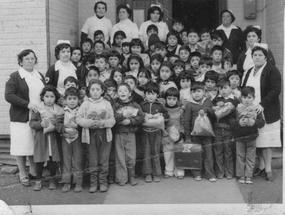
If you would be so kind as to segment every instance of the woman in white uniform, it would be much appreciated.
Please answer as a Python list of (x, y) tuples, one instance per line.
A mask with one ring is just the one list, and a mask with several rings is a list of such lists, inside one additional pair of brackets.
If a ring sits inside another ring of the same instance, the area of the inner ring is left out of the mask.
[(254, 65), (245, 75), (243, 82), (243, 86), (251, 86), (255, 88), (255, 101), (259, 106), (259, 111), (263, 111), (265, 119), (265, 126), (259, 130), (259, 135), (256, 141), (256, 145), (259, 161), (259, 168), (255, 171), (255, 175), (261, 175), (264, 171), (266, 174), (266, 180), (272, 181), (273, 179), (271, 167), (272, 155), (271, 147), (281, 147), (280, 128), (280, 120), (281, 116), (280, 109), (279, 95), (281, 91), (281, 75), (278, 69), (273, 65), (267, 61), (268, 53), (267, 46), (264, 44), (257, 44), (252, 50), (252, 57)]
[[(22, 185), (27, 186), (31, 185), (29, 179), (35, 177), (35, 165), (33, 161), (34, 145), (32, 130), (29, 125), (30, 115), (31, 117), (31, 111), (37, 112), (40, 101), (40, 94), (44, 86), (44, 77), (34, 68), (37, 62), (37, 58), (33, 50), (28, 49), (18, 53), (18, 64), (20, 65), (19, 70), (11, 74), (9, 79), (6, 83), (5, 90), (5, 100), (11, 104), (10, 111), (10, 135), (11, 139), (10, 154), (15, 156), (19, 172), (19, 178)], [(26, 171), (26, 157), (28, 157), (30, 164), (29, 175)]]

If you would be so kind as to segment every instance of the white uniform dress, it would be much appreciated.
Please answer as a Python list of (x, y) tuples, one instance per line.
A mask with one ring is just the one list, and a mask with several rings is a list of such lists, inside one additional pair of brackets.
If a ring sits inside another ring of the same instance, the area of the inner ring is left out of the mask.
[(139, 31), (140, 39), (145, 43), (148, 39), (147, 34), (146, 30), (147, 31), (148, 26), (153, 24), (153, 25), (157, 26), (158, 30), (158, 36), (161, 41), (165, 41), (168, 33), (169, 33), (169, 29), (167, 24), (166, 23), (162, 21), (158, 22), (153, 22), (150, 20), (146, 20), (148, 21), (143, 22), (140, 27)]
[[(256, 147), (258, 148), (277, 147), (281, 147), (280, 132), (280, 120), (277, 121), (269, 124), (265, 123), (265, 125), (263, 128), (259, 129), (259, 135), (256, 140)], [(258, 104), (261, 102), (261, 97), (260, 78), (263, 70), (266, 64), (265, 64), (257, 71), (255, 75), (253, 70), (251, 72), (248, 78), (246, 86), (251, 86), (255, 88), (255, 103)]]
[(126, 20), (122, 20), (114, 25), (111, 32), (111, 44), (113, 43), (114, 35), (117, 31), (123, 31), (126, 35), (126, 41), (129, 42), (133, 39), (135, 38), (139, 38), (139, 31), (136, 23), (133, 22), (129, 19), (124, 19)]
[[(16, 156), (29, 156), (33, 155), (34, 151), (34, 140), (32, 130), (29, 125), (29, 121), (27, 122), (10, 122), (10, 133), (11, 139), (10, 154)], [(41, 77), (39, 73), (35, 70), (33, 72), (29, 72), (25, 70), (21, 67), (19, 70), (20, 77), (25, 80), (28, 86), (29, 90), (29, 97), (30, 103), (38, 105), (40, 102), (40, 94), (44, 86), (43, 82), (41, 81)], [(29, 117), (32, 116), (30, 112)]]

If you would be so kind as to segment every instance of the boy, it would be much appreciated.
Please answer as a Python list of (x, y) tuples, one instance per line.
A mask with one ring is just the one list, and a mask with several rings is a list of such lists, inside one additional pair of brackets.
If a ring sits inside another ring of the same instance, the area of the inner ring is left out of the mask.
[(167, 48), (165, 43), (161, 41), (157, 42), (154, 44), (155, 48), (154, 50), (156, 51), (153, 53), (158, 54), (160, 54), (162, 57), (164, 62), (165, 61), (167, 60), (166, 54), (167, 56)]
[(224, 47), (223, 46), (224, 41), (223, 40), (223, 35), (222, 37), (219, 31), (215, 31), (211, 34), (212, 42), (212, 46), (218, 45), (223, 47), (223, 58), (229, 57), (227, 58), (231, 59), (231, 63), (232, 61), (232, 54), (230, 50)]
[(230, 83), (230, 88), (231, 86), (233, 96), (239, 100), (241, 96), (241, 92), (239, 87), (240, 85), (240, 78), (239, 74), (237, 70), (231, 70), (227, 75), (227, 77)]
[(172, 25), (172, 29), (175, 33), (176, 31), (181, 37), (181, 34), (184, 29), (184, 25), (182, 21), (180, 20), (174, 20)]
[[(162, 136), (162, 132), (160, 128), (148, 127), (144, 122), (143, 127), (142, 136), (142, 140), (144, 147), (143, 171), (145, 175), (145, 182), (149, 183), (153, 181), (156, 182), (160, 182), (161, 171), (160, 158), (160, 152)], [(156, 83), (149, 82), (145, 88), (145, 100), (141, 104), (142, 110), (146, 115), (147, 119), (153, 119), (163, 115), (164, 120), (168, 119), (168, 114), (163, 105), (159, 102), (157, 100), (159, 93), (159, 87)]]
[(206, 72), (204, 80), (205, 84), (205, 90), (207, 99), (208, 98), (212, 101), (218, 94), (218, 89), (216, 85), (217, 85), (218, 79), (218, 74), (213, 70), (209, 70), (211, 71)]
[(181, 88), (180, 91), (179, 101), (182, 103), (183, 107), (185, 107), (186, 103), (192, 101), (192, 97), (190, 93), (191, 89), (191, 83), (195, 82), (194, 81), (192, 76), (189, 72), (183, 71), (179, 76), (179, 84)]
[(182, 60), (178, 59), (180, 60), (176, 60), (173, 64), (173, 69), (176, 77), (179, 77), (179, 74), (183, 71), (185, 70), (185, 64)]
[(199, 64), (201, 57), (201, 53), (197, 51), (193, 52), (190, 55), (190, 63), (191, 69), (195, 71), (195, 77), (197, 73), (199, 68)]
[(121, 57), (120, 53), (119, 52), (115, 50), (111, 50), (109, 53), (108, 60), (109, 66), (110, 64), (110, 69), (114, 69), (115, 68), (120, 67)]
[(226, 79), (221, 79), (218, 83), (219, 92), (219, 96), (216, 97), (213, 101), (213, 108), (215, 111), (216, 118), (214, 126), (215, 134), (216, 134), (214, 147), (214, 151), (216, 167), (217, 178), (221, 180), (224, 176), (228, 179), (232, 179), (234, 173), (233, 158), (233, 153), (232, 130), (232, 126), (235, 119), (235, 108), (237, 105), (238, 101), (232, 96), (231, 91), (230, 82)]
[(62, 141), (63, 163), (63, 168), (62, 181), (64, 184), (61, 192), (66, 192), (70, 191), (71, 187), (71, 178), (73, 173), (73, 181), (76, 185), (75, 184), (74, 192), (82, 192), (82, 179), (83, 175), (82, 170), (82, 146), (78, 129), (78, 126), (75, 120), (78, 110), (79, 106), (79, 92), (77, 88), (73, 87), (68, 87), (70, 88), (66, 89), (64, 97), (66, 105), (64, 108), (64, 118), (58, 119), (57, 128), (58, 132), (62, 134)]
[(219, 74), (220, 78), (223, 78), (225, 76), (225, 72), (222, 66), (223, 56), (223, 48), (220, 46), (217, 45), (215, 46), (211, 49), (211, 55), (213, 64), (211, 69), (215, 71)]
[(95, 55), (99, 55), (103, 54), (103, 53), (105, 49), (105, 43), (100, 40), (98, 40), (94, 42), (94, 51)]
[(89, 56), (92, 52), (93, 42), (90, 38), (87, 38), (81, 42), (82, 56), (82, 62), (85, 63)]
[(188, 39), (188, 31), (185, 29), (183, 29), (180, 34), (180, 35), (183, 45), (187, 45), (188, 47), (188, 42), (189, 44)]
[(202, 28), (201, 32), (200, 33), (201, 42), (198, 42), (198, 44), (201, 49), (199, 50), (201, 50), (201, 54), (204, 55), (209, 56), (210, 54), (210, 52), (212, 45), (210, 31), (210, 29), (208, 28)]
[(123, 41), (122, 44), (122, 52), (121, 56), (122, 66), (127, 67), (127, 62), (128, 58), (130, 55), (130, 43), (126, 41)]
[(147, 43), (148, 43), (148, 47), (145, 48), (148, 49), (147, 52), (150, 56), (154, 55), (155, 51), (155, 44), (158, 42), (160, 42), (160, 40), (158, 36), (159, 35), (154, 34), (150, 35), (150, 36)]
[(107, 59), (105, 55), (99, 54), (101, 55), (96, 55), (95, 58), (95, 66), (98, 68), (100, 73), (99, 80), (103, 82), (108, 79), (109, 79), (111, 74), (110, 70), (107, 70)]
[(203, 51), (202, 50), (200, 46), (198, 45), (199, 37), (198, 32), (194, 29), (190, 29), (188, 32), (188, 46), (190, 50), (190, 53), (198, 51), (199, 52)]
[(262, 112), (258, 113), (257, 111), (256, 105), (253, 104), (255, 97), (255, 91), (253, 87), (247, 86), (249, 87), (244, 87), (241, 91), (241, 104), (238, 105), (236, 111), (236, 120), (235, 124), (234, 135), (236, 142), (236, 176), (239, 177), (239, 182), (241, 183), (252, 184), (253, 169), (255, 165), (256, 145), (256, 139), (258, 135), (258, 129), (264, 126), (265, 122)]
[(199, 67), (196, 73), (195, 80), (197, 82), (204, 82), (206, 72), (207, 72), (211, 69), (212, 65), (212, 60), (211, 58), (206, 56), (202, 56), (199, 62)]
[(127, 75), (124, 79), (124, 82), (128, 84), (132, 92), (132, 97), (133, 101), (139, 104), (144, 100), (143, 96), (142, 96), (136, 92), (138, 91), (137, 88), (137, 79), (131, 75)]
[(149, 39), (151, 36), (152, 35), (157, 35), (158, 37), (158, 27), (156, 25), (152, 24), (148, 26), (146, 30), (147, 38), (145, 41), (144, 48), (145, 46), (145, 50), (147, 50), (149, 47)]
[[(75, 77), (71, 76), (67, 76), (69, 77), (65, 78), (64, 83), (64, 90), (66, 91), (68, 88), (73, 87), (77, 88), (78, 90), (79, 84), (78, 80)], [(67, 106), (66, 105), (65, 98), (64, 100), (64, 95), (60, 96), (60, 97), (57, 102), (58, 104), (59, 105), (63, 107)]]
[(105, 43), (105, 36), (103, 32), (104, 31), (98, 30), (97, 29), (94, 33), (94, 43), (96, 41), (100, 41), (104, 42), (105, 46), (106, 49), (110, 49), (110, 46), (109, 45)]

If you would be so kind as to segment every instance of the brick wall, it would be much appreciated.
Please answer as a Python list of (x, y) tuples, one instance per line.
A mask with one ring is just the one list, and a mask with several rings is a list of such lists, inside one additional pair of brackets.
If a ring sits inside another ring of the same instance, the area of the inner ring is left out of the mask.
[(18, 67), (17, 62), (17, 54), (24, 49), (33, 49), (37, 55), (39, 62), (36, 68), (41, 72), (45, 72), (47, 68), (47, 47), (46, 24), (46, 0), (1, 0), (0, 13), (0, 48), (2, 55), (0, 59), (0, 117), (1, 121), (0, 126), (0, 134), (9, 134), (9, 114), (8, 116), (9, 104), (4, 99), (5, 84), (9, 76), (12, 72), (16, 71)]
[(55, 61), (54, 53), (54, 49), (58, 40), (70, 40), (72, 46), (77, 45), (78, 41), (78, 0), (49, 0), (49, 33), (50, 31), (49, 38), (49, 43), (50, 51), (49, 49), (50, 59), (50, 64), (53, 64)]

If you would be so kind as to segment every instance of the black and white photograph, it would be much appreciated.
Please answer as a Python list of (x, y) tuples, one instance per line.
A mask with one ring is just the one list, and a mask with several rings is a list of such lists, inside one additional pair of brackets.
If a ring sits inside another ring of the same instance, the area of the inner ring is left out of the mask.
[(285, 214), (283, 202), (283, 140), (284, 86), (283, 82), (284, 60), (284, 0), (0, 0), (0, 68), (0, 215), (46, 215), (141, 214), (266, 215)]

